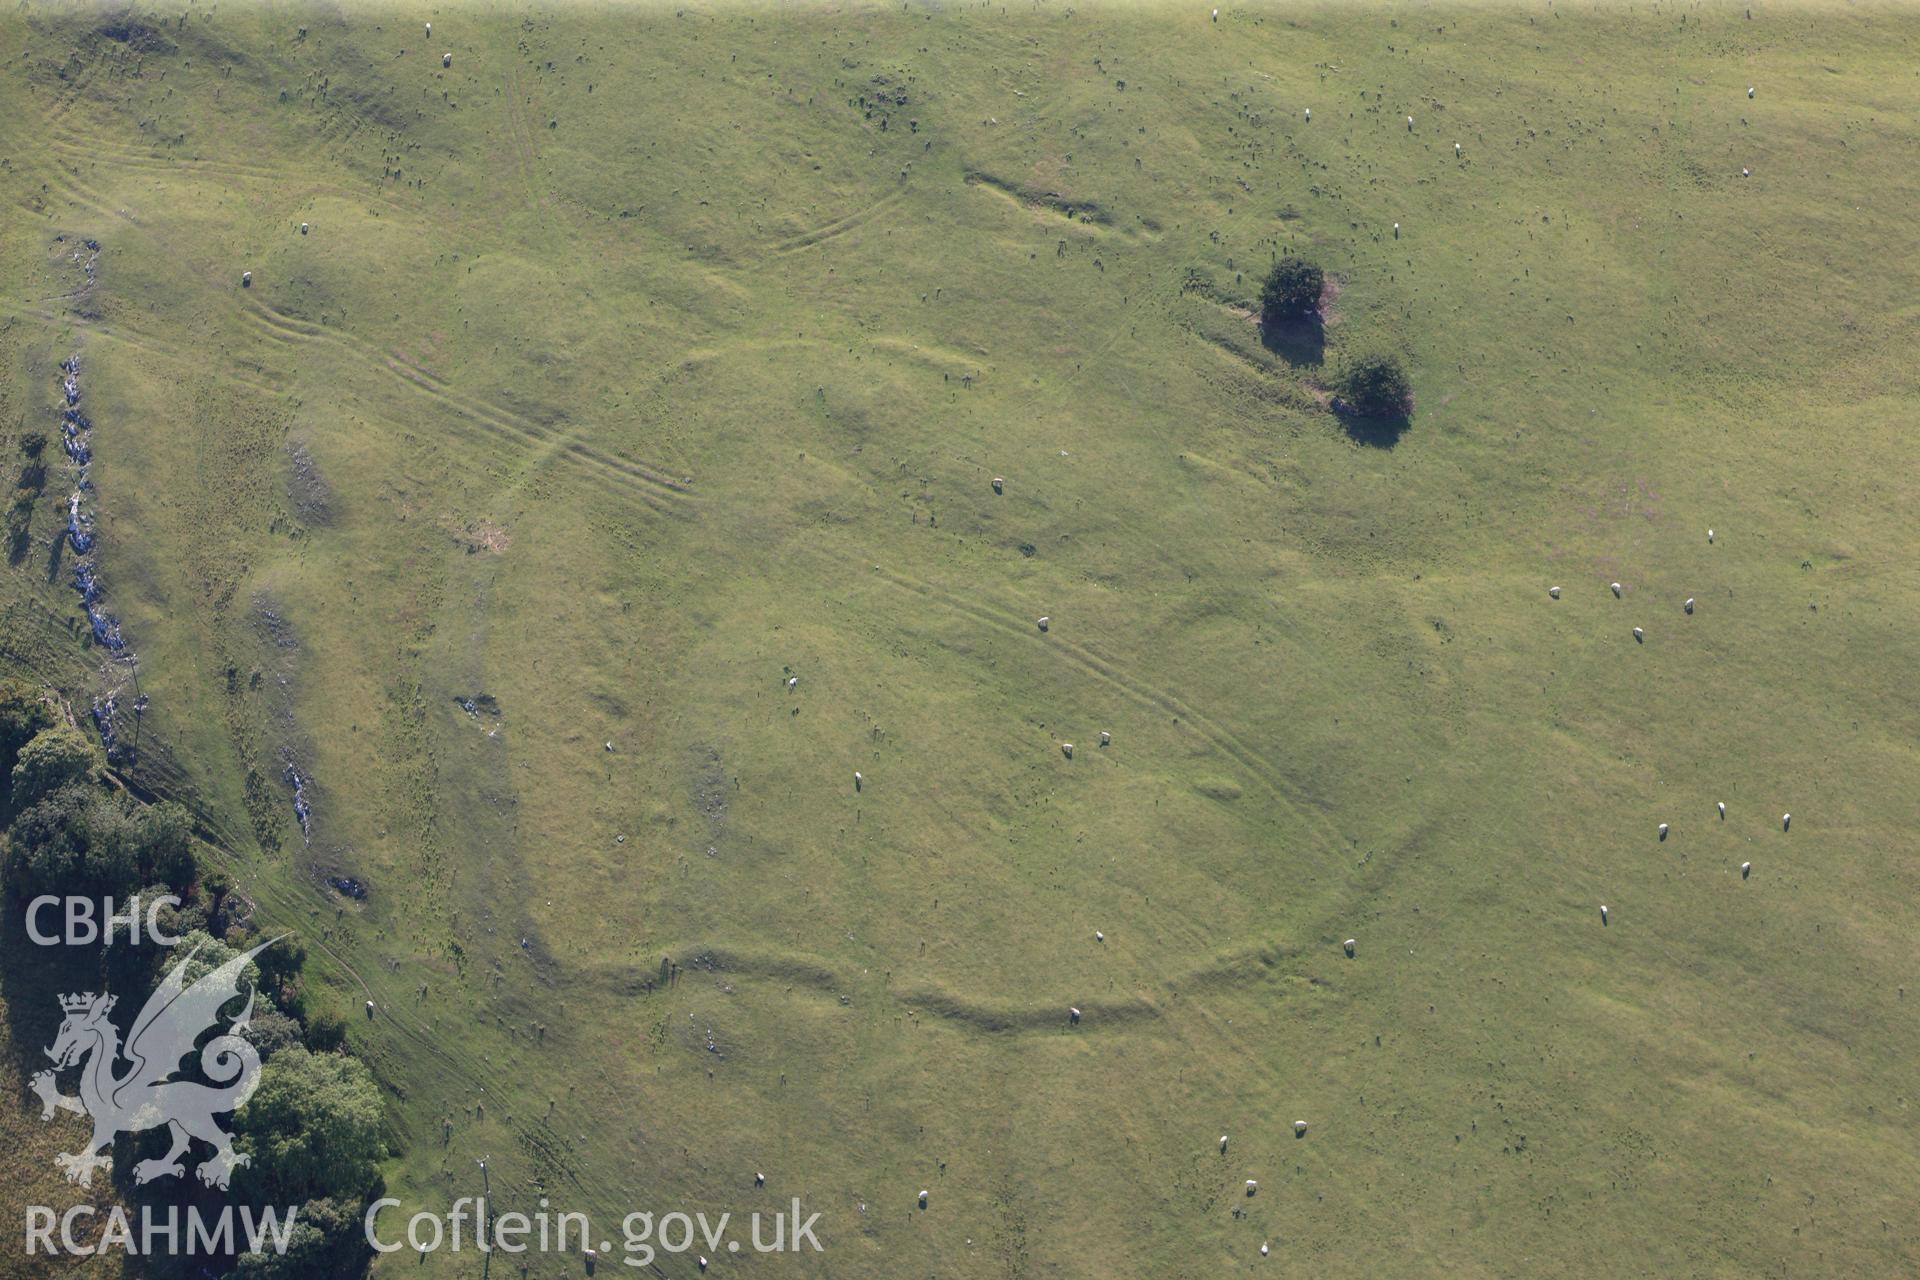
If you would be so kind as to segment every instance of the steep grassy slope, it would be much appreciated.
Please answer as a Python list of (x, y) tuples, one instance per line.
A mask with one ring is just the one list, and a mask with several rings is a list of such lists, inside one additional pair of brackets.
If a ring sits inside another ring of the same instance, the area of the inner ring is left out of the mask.
[[(475, 1192), (482, 1155), (500, 1208), (748, 1210), (798, 1195), (822, 1213), (826, 1255), (780, 1265), (814, 1275), (1215, 1275), (1263, 1266), (1397, 1275), (1904, 1274), (1919, 1265), (1914, 914), (1920, 591), (1912, 508), (1920, 21), (1872, 6), (1225, 8), (700, 6), (499, 11), (165, 5), (134, 10), (31, 8), (5, 16), (4, 428), (49, 431), (59, 358), (86, 361), (104, 581), (152, 697), (133, 778), (196, 802), (269, 916), (299, 926), (356, 1014), (355, 1045), (383, 1072), (406, 1147), (389, 1180), (411, 1210)], [(100, 678), (53, 542), (65, 508), (39, 503), (34, 552), (2, 573), (6, 654), (85, 695)], [(1322, 403), (1333, 367), (1373, 347), (1406, 353), (1419, 405), (1404, 437), (1353, 439)], [(1324, 339), (1265, 347), (1243, 306), (1279, 252), (1314, 255), (1340, 285)], [(312, 781), (311, 845), (292, 813), (287, 765)], [(400, 1256), (393, 1274), (469, 1274), (461, 1259)], [(104, 245), (91, 289), (67, 260), (76, 237)]]

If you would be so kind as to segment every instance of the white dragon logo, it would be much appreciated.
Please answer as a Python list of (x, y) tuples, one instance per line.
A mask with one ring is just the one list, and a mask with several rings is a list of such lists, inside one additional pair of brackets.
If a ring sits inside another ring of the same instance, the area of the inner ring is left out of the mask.
[[(135, 1133), (164, 1126), (171, 1130), (172, 1147), (163, 1157), (139, 1162), (133, 1170), (137, 1184), (182, 1174), (190, 1138), (213, 1146), (215, 1155), (201, 1163), (196, 1174), (206, 1186), (227, 1189), (233, 1169), (250, 1163), (250, 1156), (236, 1151), (213, 1115), (233, 1112), (254, 1093), (262, 1065), (254, 1046), (237, 1033), (248, 1026), (256, 993), (249, 992), (246, 1006), (224, 1033), (209, 1041), (199, 1055), (202, 1072), (222, 1087), (172, 1079), (202, 1033), (221, 1022), (220, 1009), (237, 996), (244, 967), (278, 938), (227, 961), (188, 986), (185, 974), (201, 947), (197, 946), (172, 967), (136, 1017), (123, 1050), (118, 1031), (107, 1018), (118, 997), (89, 993), (61, 996), (65, 1018), (52, 1046), (45, 1051), (56, 1067), (35, 1074), (30, 1084), (43, 1103), (43, 1121), (62, 1109), (92, 1118), (92, 1139), (76, 1153), (55, 1156), (70, 1182), (89, 1187), (95, 1170), (112, 1164), (105, 1153), (120, 1132)], [(85, 1060), (76, 1097), (56, 1092), (56, 1073)], [(123, 1075), (114, 1073), (122, 1058), (130, 1065)]]

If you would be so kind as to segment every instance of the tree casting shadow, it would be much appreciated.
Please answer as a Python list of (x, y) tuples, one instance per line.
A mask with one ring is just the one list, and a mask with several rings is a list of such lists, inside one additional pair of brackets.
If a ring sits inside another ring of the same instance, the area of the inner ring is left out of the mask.
[(1330, 407), (1351, 439), (1364, 446), (1392, 450), (1397, 444), (1411, 424), (1411, 407), (1389, 414), (1363, 414), (1336, 397)]
[(1324, 363), (1325, 340), (1322, 322), (1316, 314), (1288, 320), (1262, 322), (1260, 329), (1263, 346), (1270, 352), (1297, 366), (1318, 367)]

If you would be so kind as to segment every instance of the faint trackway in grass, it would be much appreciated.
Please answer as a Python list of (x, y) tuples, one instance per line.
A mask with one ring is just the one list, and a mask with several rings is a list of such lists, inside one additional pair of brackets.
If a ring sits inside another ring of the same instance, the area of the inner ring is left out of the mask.
[[(120, 220), (139, 225), (139, 220), (126, 206), (118, 206), (103, 194), (88, 185), (70, 166), (72, 162), (50, 159), (45, 167), (49, 177), (47, 189), (49, 195), (57, 194), (69, 204), (108, 220)], [(22, 191), (18, 203), (32, 211), (29, 203), (31, 192)]]
[[(196, 371), (206, 370), (205, 350), (183, 348), (118, 318), (108, 321), (91, 321), (41, 308), (31, 308), (28, 313), (42, 319), (60, 319), (86, 331), (95, 338), (124, 346), (157, 358), (175, 362)], [(268, 397), (282, 397), (291, 393), (284, 374), (259, 363), (231, 360), (220, 376), (223, 380), (237, 383)], [(71, 295), (57, 295), (52, 301)]]
[(1059, 634), (1057, 627), (1042, 634), (1031, 620), (977, 601), (965, 599), (939, 587), (875, 565), (873, 575), (896, 588), (934, 602), (972, 620), (1038, 646), (1068, 664), (1122, 692), (1141, 705), (1164, 712), (1238, 763), (1249, 775), (1296, 810), (1318, 813), (1319, 807), (1293, 789), (1282, 774), (1232, 732), (1165, 691), (1122, 671), (1118, 666)]
[(509, 63), (504, 74), (503, 104), (508, 143), (513, 155), (515, 169), (526, 189), (530, 206), (544, 209), (546, 204), (537, 176), (537, 150), (525, 118), (517, 70)]
[[(309, 165), (279, 165), (202, 157), (93, 138), (76, 132), (55, 118), (45, 121), (39, 132), (51, 144), (14, 159), (21, 173), (38, 171), (52, 191), (57, 190), (72, 204), (105, 216), (141, 224), (132, 207), (114, 202), (88, 182), (150, 174), (157, 179), (228, 179), (268, 184), (264, 193), (274, 207), (283, 208), (289, 224), (305, 220), (298, 212), (316, 195), (355, 202), (371, 202), (432, 227), (466, 236), (478, 243), (500, 243), (499, 229), (449, 206), (431, 205), (400, 184), (347, 173), (332, 181), (313, 181), (314, 165), (335, 166), (333, 159), (317, 158)], [(14, 201), (29, 210), (32, 191), (22, 182)], [(146, 192), (146, 198), (164, 198), (164, 192)]]
[(775, 256), (785, 256), (819, 245), (857, 229), (879, 214), (902, 201), (908, 192), (903, 181), (895, 190), (856, 210), (829, 221), (813, 229), (781, 241), (774, 245), (771, 251)]
[(294, 347), (311, 341), (328, 344), (434, 402), (453, 417), (518, 450), (543, 449), (558, 455), (597, 480), (621, 486), (658, 514), (674, 518), (690, 518), (695, 500), (689, 484), (671, 477), (660, 467), (609, 453), (499, 405), (457, 392), (440, 378), (390, 352), (380, 351), (363, 341), (326, 327), (291, 317), (251, 297), (241, 305), (260, 333), (271, 341)]
[(270, 164), (245, 164), (184, 154), (139, 149), (116, 143), (84, 139), (55, 127), (45, 132), (43, 140), (49, 151), (63, 163), (73, 165), (91, 164), (110, 169), (153, 172), (170, 176), (189, 175), (274, 183), (299, 180), (293, 170)]
[[(83, 173), (96, 180), (108, 176), (135, 178), (142, 175), (192, 184), (216, 179), (223, 186), (236, 182), (253, 182), (284, 189), (297, 184), (300, 196), (332, 195), (345, 200), (376, 201), (396, 211), (425, 219), (421, 209), (394, 199), (379, 184), (313, 183), (294, 170), (273, 168), (257, 169), (243, 164), (197, 157), (71, 143), (52, 137), (45, 154), (47, 162), (62, 179), (78, 187)], [(275, 200), (293, 207), (299, 200)]]

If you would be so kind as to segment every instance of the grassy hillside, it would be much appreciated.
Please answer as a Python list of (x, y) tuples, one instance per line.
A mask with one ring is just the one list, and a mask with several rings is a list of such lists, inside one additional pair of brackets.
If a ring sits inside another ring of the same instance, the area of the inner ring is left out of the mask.
[[(266, 917), (298, 927), (353, 1023), (407, 1147), (387, 1177), (410, 1211), (475, 1193), (484, 1156), (498, 1207), (736, 1211), (806, 1201), (828, 1251), (761, 1267), (832, 1276), (1117, 1275), (1899, 1275), (1920, 1268), (1916, 933), (1920, 623), (1914, 427), (1920, 17), (1892, 6), (1807, 4), (1233, 7), (692, 5), (591, 9), (24, 5), (3, 17), (0, 428), (54, 438), (30, 553), (0, 572), (0, 652), (87, 700), (106, 678), (67, 578), (56, 362), (77, 351), (86, 369), (102, 579), (151, 699), (133, 779), (193, 802)], [(1407, 358), (1418, 406), (1404, 436), (1349, 435), (1324, 398), (1342, 360), (1378, 348)], [(1246, 308), (1279, 253), (1314, 256), (1338, 285), (1322, 342), (1265, 345)], [(375, 1274), (471, 1275), (466, 1258), (398, 1255)], [(310, 781), (311, 844), (293, 815), (287, 765)], [(86, 237), (103, 245), (89, 287), (70, 255)]]

